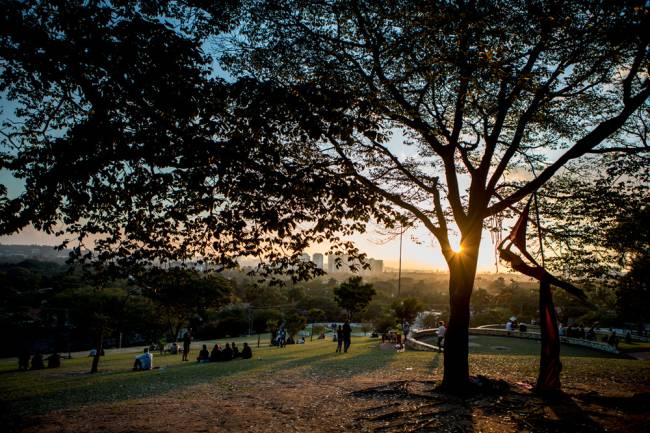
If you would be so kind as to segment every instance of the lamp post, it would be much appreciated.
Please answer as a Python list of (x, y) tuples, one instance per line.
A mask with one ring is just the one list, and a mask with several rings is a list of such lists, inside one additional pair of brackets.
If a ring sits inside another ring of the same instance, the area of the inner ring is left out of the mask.
[(406, 230), (403, 226), (400, 231), (399, 253), (398, 277), (398, 294), (397, 292), (398, 297), (400, 296), (401, 288), (401, 281), (402, 259), (402, 241), (403, 235)]

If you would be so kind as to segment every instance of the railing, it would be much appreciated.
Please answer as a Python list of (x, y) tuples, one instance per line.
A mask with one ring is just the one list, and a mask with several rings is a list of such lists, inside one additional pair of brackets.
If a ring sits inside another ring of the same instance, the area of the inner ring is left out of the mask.
[[(480, 328), (469, 328), (469, 335), (482, 335), (508, 337), (537, 340), (541, 340), (541, 334), (536, 332), (508, 331), (504, 329)], [(438, 347), (420, 341), (417, 339), (426, 336), (434, 336), (438, 333), (436, 329), (426, 329), (422, 330), (412, 331), (406, 342), (406, 347), (413, 350), (432, 351), (437, 351)], [(562, 343), (578, 346), (586, 347), (605, 352), (616, 354), (621, 353), (618, 349), (606, 343), (595, 341), (569, 337), (559, 337)]]

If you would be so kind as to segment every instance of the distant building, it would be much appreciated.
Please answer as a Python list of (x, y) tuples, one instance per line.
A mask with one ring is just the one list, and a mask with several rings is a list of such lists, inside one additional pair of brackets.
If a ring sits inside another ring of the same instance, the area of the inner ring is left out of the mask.
[(324, 258), (323, 254), (319, 253), (315, 253), (312, 257), (312, 260), (318, 269), (324, 270)]
[(301, 256), (301, 261), (304, 262), (309, 262), (310, 260), (310, 255), (306, 253), (302, 253)]
[(373, 259), (369, 259), (370, 269), (370, 273), (383, 273), (384, 271), (384, 264), (383, 260)]
[[(349, 261), (348, 263), (349, 258), (348, 255), (328, 255), (328, 273), (341, 272), (350, 272)], [(339, 266), (337, 269), (337, 262), (338, 262)]]

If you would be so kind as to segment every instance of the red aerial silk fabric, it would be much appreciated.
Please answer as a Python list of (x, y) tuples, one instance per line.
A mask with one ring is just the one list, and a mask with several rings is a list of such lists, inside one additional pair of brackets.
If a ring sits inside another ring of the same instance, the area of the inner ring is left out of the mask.
[(562, 365), (560, 361), (560, 342), (558, 330), (557, 319), (553, 302), (551, 289), (549, 281), (545, 278), (540, 280), (540, 301), (539, 305), (540, 309), (541, 327), (541, 345), (540, 369), (536, 387), (538, 391), (557, 391), (561, 389), (560, 374), (562, 369)]

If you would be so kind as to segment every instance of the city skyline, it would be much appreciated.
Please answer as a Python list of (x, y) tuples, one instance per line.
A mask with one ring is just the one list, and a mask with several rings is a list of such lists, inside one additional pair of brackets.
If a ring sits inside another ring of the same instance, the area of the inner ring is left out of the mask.
[[(402, 270), (430, 271), (435, 272), (448, 270), (439, 248), (432, 239), (427, 239), (427, 233), (423, 230), (413, 229), (406, 232), (403, 238), (402, 253)], [(356, 235), (350, 238), (362, 252), (375, 259), (384, 261), (384, 270), (391, 269), (397, 269), (399, 265), (399, 237), (389, 238), (378, 233), (378, 228), (375, 227), (365, 233)], [(53, 246), (57, 245), (57, 239), (53, 236), (36, 230), (31, 226), (18, 233), (0, 237), (0, 245), (40, 245)], [(479, 257), (478, 271), (483, 272), (495, 272), (494, 246), (491, 241), (489, 233), (484, 231)], [(312, 257), (315, 253), (323, 255), (323, 260), (324, 269), (327, 270), (327, 244), (312, 245), (304, 251)], [(503, 271), (505, 267), (500, 265), (498, 270)]]

